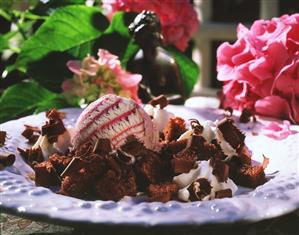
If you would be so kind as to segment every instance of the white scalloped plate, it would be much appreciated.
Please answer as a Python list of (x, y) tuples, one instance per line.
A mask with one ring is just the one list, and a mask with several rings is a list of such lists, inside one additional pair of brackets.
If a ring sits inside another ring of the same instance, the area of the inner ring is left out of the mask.
[[(22, 159), (16, 151), (16, 147), (26, 147), (25, 139), (20, 136), (25, 124), (40, 125), (45, 121), (44, 113), (5, 123), (0, 125), (0, 129), (8, 132), (8, 138), (3, 149), (15, 152), (17, 157), (14, 165), (0, 172), (0, 209), (7, 212), (29, 217), (65, 224), (86, 223), (96, 225), (154, 226), (201, 225), (211, 223), (228, 223), (257, 221), (278, 216), (299, 208), (299, 134), (292, 135), (281, 141), (276, 141), (262, 135), (256, 136), (251, 136), (252, 123), (240, 125), (241, 129), (247, 132), (246, 143), (253, 152), (254, 160), (261, 162), (263, 153), (270, 158), (270, 163), (266, 171), (268, 175), (276, 172), (275, 176), (265, 184), (253, 190), (240, 189), (235, 197), (202, 202), (183, 203), (172, 201), (165, 203), (156, 202), (152, 203), (143, 202), (139, 199), (126, 198), (118, 202), (106, 201), (86, 201), (56, 194), (48, 189), (41, 187), (37, 187), (25, 176), (33, 171)], [(209, 119), (213, 120), (220, 117), (221, 111), (213, 109), (189, 109), (178, 106), (169, 106), (168, 109), (176, 114), (185, 118), (197, 118), (201, 120)], [(77, 117), (82, 110), (78, 109), (66, 109), (62, 111), (67, 112), (66, 125), (73, 125)], [(261, 124), (254, 126), (256, 132)], [(299, 130), (299, 126), (292, 126), (293, 129)]]

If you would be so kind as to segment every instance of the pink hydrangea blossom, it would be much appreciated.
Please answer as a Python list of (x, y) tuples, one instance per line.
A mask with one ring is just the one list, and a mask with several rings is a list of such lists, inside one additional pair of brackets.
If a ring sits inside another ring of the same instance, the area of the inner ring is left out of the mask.
[(109, 93), (113, 93), (122, 96), (131, 98), (139, 103), (141, 102), (138, 96), (138, 87), (141, 80), (142, 76), (138, 74), (131, 74), (122, 69), (118, 57), (103, 49), (99, 49), (98, 54), (98, 60), (92, 56), (88, 56), (82, 61), (68, 61), (67, 66), (74, 74), (73, 79), (65, 80), (62, 84), (62, 88), (66, 97), (70, 100), (79, 100), (80, 104), (90, 103), (101, 96)]
[(164, 1), (158, 0), (103, 0), (102, 2), (104, 9), (106, 9), (108, 13), (108, 16), (112, 17), (113, 13), (117, 11), (127, 11), (140, 12), (143, 10), (149, 10), (155, 12), (159, 17), (161, 23), (162, 29), (162, 33), (165, 45), (175, 45), (179, 50), (183, 51), (187, 48), (188, 42), (193, 33), (198, 30), (199, 25), (199, 21), (196, 12), (188, 0), (162, 0)]
[(240, 24), (237, 29), (237, 41), (232, 45), (226, 42), (219, 46), (217, 53), (217, 68), (218, 74), (217, 79), (224, 82), (221, 98), (221, 106), (225, 107), (229, 106), (239, 110), (246, 108), (253, 110), (258, 114), (289, 120), (294, 123), (299, 123), (299, 14), (290, 15), (286, 15), (268, 20), (258, 20), (254, 22), (250, 29)]

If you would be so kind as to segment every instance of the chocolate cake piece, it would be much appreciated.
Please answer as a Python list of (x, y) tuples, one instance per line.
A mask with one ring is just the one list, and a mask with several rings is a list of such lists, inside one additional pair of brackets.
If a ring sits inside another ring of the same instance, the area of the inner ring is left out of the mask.
[(111, 164), (107, 163), (110, 167), (108, 171), (102, 176), (97, 178), (95, 184), (95, 189), (97, 197), (102, 200), (112, 200), (117, 201), (126, 196), (136, 196), (137, 192), (137, 187), (136, 182), (135, 175), (131, 166), (125, 165), (115, 161), (113, 159), (109, 159)]
[(136, 162), (134, 165), (134, 171), (136, 175), (137, 182), (138, 188), (142, 191), (144, 191), (149, 184), (155, 184), (162, 181), (163, 180), (165, 176), (164, 165), (158, 154), (152, 151), (148, 150), (141, 152), (137, 157), (136, 155)]
[(109, 139), (101, 138), (97, 140), (92, 152), (98, 154), (102, 156), (108, 155), (112, 150), (111, 143)]
[(65, 195), (83, 199), (91, 197), (93, 193), (93, 189), (92, 185), (94, 180), (92, 176), (89, 171), (85, 168), (81, 168), (76, 174), (76, 176), (72, 175), (64, 177), (61, 186), (59, 193)]
[(224, 139), (236, 150), (237, 150), (242, 146), (244, 145), (245, 136), (234, 124), (233, 120), (228, 118), (224, 118), (219, 122), (217, 126), (220, 131), (222, 134)]
[(190, 148), (191, 149), (197, 154), (197, 159), (200, 160), (209, 160), (211, 156), (211, 150), (214, 150), (206, 140), (203, 136), (199, 135), (197, 135), (193, 134), (192, 136)]
[(186, 127), (184, 119), (183, 119), (179, 117), (174, 117), (176, 118), (170, 118), (163, 131), (165, 139), (166, 142), (170, 142), (174, 140), (177, 140), (185, 131), (186, 133)]
[(58, 153), (54, 153), (56, 154), (51, 155), (48, 160), (53, 166), (58, 174), (60, 175), (65, 169), (68, 165), (72, 159), (72, 158), (68, 156), (60, 155)]
[(229, 165), (225, 162), (219, 159), (213, 158), (211, 158), (210, 163), (213, 169), (212, 174), (216, 176), (217, 180), (220, 182), (227, 182), (227, 181), (229, 174)]
[(183, 150), (187, 147), (188, 140), (186, 139), (181, 139), (183, 140), (173, 141), (172, 141), (168, 143), (164, 143), (161, 151), (162, 153), (162, 155), (168, 155), (173, 156), (171, 155), (176, 154)]
[(34, 165), (35, 177), (35, 184), (38, 186), (42, 186), (47, 187), (59, 185), (60, 183), (59, 175), (58, 175), (51, 162), (47, 161), (43, 161), (45, 162), (38, 163)]
[(172, 182), (166, 182), (168, 183), (154, 184), (150, 184), (147, 191), (148, 191), (148, 200), (151, 201), (167, 202), (171, 200), (176, 200), (177, 196), (177, 193), (179, 189), (178, 185)]
[(122, 151), (128, 154), (134, 155), (135, 156), (141, 153), (146, 150), (145, 146), (134, 136), (130, 135), (131, 136), (128, 136), (125, 142), (120, 148)]
[(190, 185), (187, 189), (188, 190), (190, 195), (189, 198), (190, 201), (199, 201), (203, 200), (206, 196), (210, 195), (212, 187), (210, 184), (210, 182), (205, 178), (199, 178), (191, 184)]
[(238, 185), (251, 188), (254, 188), (265, 183), (267, 181), (265, 175), (264, 170), (268, 164), (269, 160), (268, 158), (264, 158), (264, 160), (262, 164), (255, 166), (250, 166), (252, 165), (242, 163), (240, 159), (238, 157), (234, 157), (230, 162), (229, 165), (230, 163), (229, 177)]
[(175, 155), (174, 157), (171, 161), (172, 168), (174, 173), (176, 174), (187, 173), (192, 169), (193, 169), (198, 158), (198, 156), (196, 152), (194, 150), (190, 149), (186, 149)]
[(217, 199), (224, 198), (231, 198), (232, 196), (232, 190), (230, 189), (223, 189), (225, 190), (220, 190), (215, 192), (215, 198), (219, 198)]

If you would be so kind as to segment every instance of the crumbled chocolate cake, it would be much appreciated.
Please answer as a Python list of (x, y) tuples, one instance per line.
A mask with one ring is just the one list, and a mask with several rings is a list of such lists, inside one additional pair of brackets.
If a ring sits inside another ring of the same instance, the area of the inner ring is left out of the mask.
[(151, 201), (155, 201), (166, 202), (172, 200), (176, 200), (176, 196), (179, 189), (178, 185), (172, 182), (166, 182), (168, 183), (154, 184), (150, 184), (147, 191), (148, 193), (148, 200)]
[(177, 174), (186, 173), (193, 169), (198, 158), (197, 153), (193, 150), (189, 148), (187, 149), (182, 151), (174, 156), (174, 157), (171, 161), (172, 168), (174, 173)]
[(223, 189), (225, 190), (220, 190), (215, 192), (215, 198), (219, 198), (217, 199), (224, 198), (228, 198), (232, 197), (232, 190), (230, 189)]
[(38, 163), (34, 165), (35, 177), (35, 182), (37, 186), (42, 186), (47, 187), (59, 185), (60, 183), (59, 175), (57, 173), (51, 162), (47, 161), (43, 161), (45, 162)]
[(186, 130), (185, 120), (179, 117), (174, 117), (176, 118), (170, 118), (170, 119), (167, 124), (163, 131), (165, 139), (166, 142), (170, 142), (174, 140), (177, 140), (187, 129)]

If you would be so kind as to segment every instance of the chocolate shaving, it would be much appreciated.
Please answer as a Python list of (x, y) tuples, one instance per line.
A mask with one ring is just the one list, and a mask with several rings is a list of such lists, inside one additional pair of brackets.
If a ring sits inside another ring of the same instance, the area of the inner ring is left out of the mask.
[(6, 138), (7, 134), (7, 132), (5, 131), (0, 131), (0, 147), (4, 145), (5, 143)]
[(190, 194), (189, 199), (191, 201), (197, 201), (202, 200), (211, 193), (212, 186), (211, 186), (209, 181), (205, 178), (199, 178), (190, 185), (187, 189), (188, 190)]
[(214, 174), (219, 182), (227, 182), (227, 181), (229, 174), (229, 165), (227, 164), (223, 161), (218, 159), (212, 158), (211, 157), (210, 163), (213, 168), (212, 174)]
[(25, 130), (20, 134), (23, 136), (27, 139), (30, 144), (34, 144), (37, 140), (39, 137), (40, 130), (38, 128), (27, 125), (25, 125)]
[(246, 123), (250, 122), (250, 118), (254, 116), (254, 114), (252, 110), (245, 108), (242, 110), (242, 112), (240, 116), (239, 121), (242, 123)]
[(155, 107), (158, 105), (160, 105), (160, 109), (162, 109), (166, 107), (169, 103), (167, 98), (165, 97), (167, 96), (161, 95), (159, 96), (154, 98), (148, 102), (150, 104)]
[(61, 120), (65, 118), (65, 114), (64, 112), (60, 112), (56, 109), (54, 109), (56, 108), (52, 109), (46, 112), (46, 117), (51, 120)]
[(1, 164), (6, 167), (9, 166), (13, 165), (15, 161), (15, 155), (11, 153), (0, 153), (0, 164)]
[(217, 124), (218, 128), (221, 132), (224, 138), (233, 148), (237, 150), (239, 148), (244, 144), (245, 136), (234, 124), (232, 119), (224, 118)]
[(191, 128), (193, 129), (193, 133), (196, 135), (199, 135), (203, 132), (204, 128), (199, 122), (199, 121), (195, 119), (191, 119), (190, 122)]
[(123, 151), (131, 155), (137, 155), (141, 153), (141, 152), (146, 150), (145, 146), (134, 136), (130, 135), (131, 136), (128, 136), (125, 142), (120, 148)]
[(225, 190), (220, 190), (215, 192), (215, 198), (219, 198), (217, 199), (224, 198), (231, 198), (232, 196), (232, 190), (230, 189), (223, 189)]
[(46, 135), (48, 138), (49, 143), (53, 143), (57, 141), (58, 136), (64, 133), (66, 130), (63, 123), (60, 119), (56, 119), (58, 120), (51, 120), (44, 125), (42, 126), (41, 135), (44, 136)]

